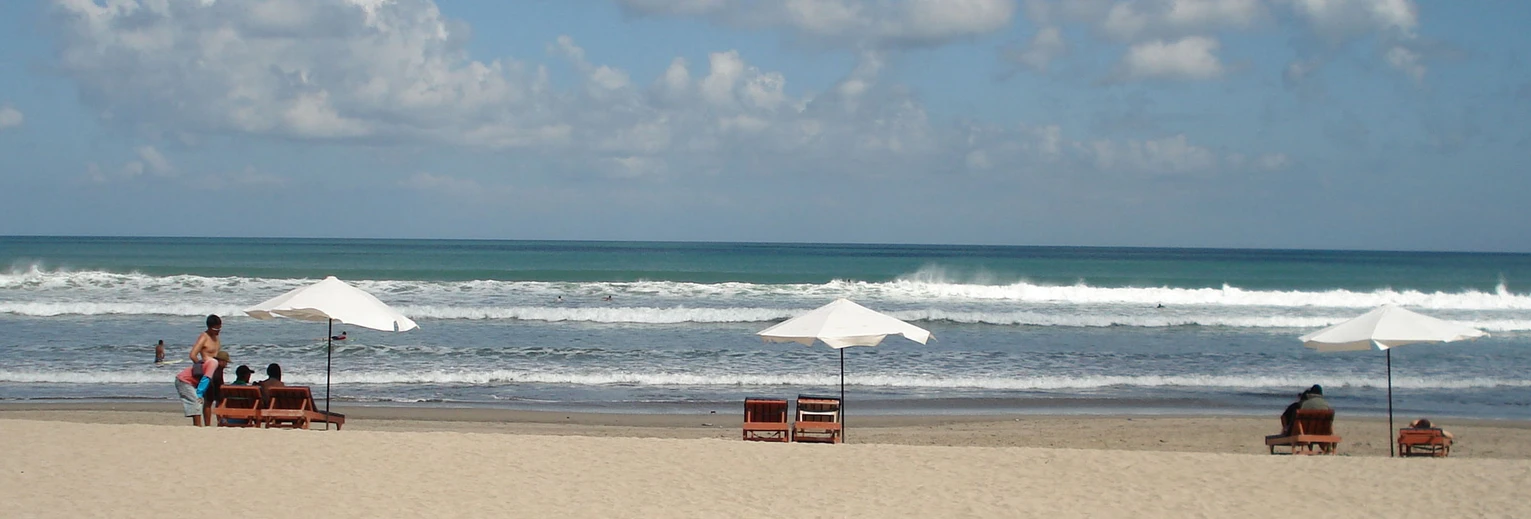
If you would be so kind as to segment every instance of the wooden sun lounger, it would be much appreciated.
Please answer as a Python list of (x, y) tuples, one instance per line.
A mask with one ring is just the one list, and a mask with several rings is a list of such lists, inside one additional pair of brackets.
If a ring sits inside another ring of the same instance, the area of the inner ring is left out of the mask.
[(339, 431), (345, 422), (345, 415), (337, 413), (327, 413), (316, 408), (310, 389), (303, 386), (287, 386), (266, 388), (267, 406), (260, 411), (267, 427), (307, 429), (313, 422), (330, 423), (335, 425)]
[[(1288, 446), (1291, 450), (1290, 454), (1335, 454), (1341, 438), (1333, 433), (1334, 410), (1297, 410), (1289, 434), (1265, 436), (1265, 443), (1269, 448), (1271, 454), (1276, 454), (1277, 446)], [(1318, 452), (1313, 451), (1317, 448)]]
[(842, 443), (841, 401), (837, 398), (800, 395), (797, 400), (797, 415), (793, 426), (792, 441), (800, 442)]
[(1400, 430), (1397, 440), (1398, 454), (1402, 456), (1420, 456), (1445, 457), (1449, 455), (1452, 439), (1446, 436), (1443, 430), (1437, 428), (1421, 429), (1404, 428)]
[(261, 397), (260, 388), (253, 386), (237, 386), (225, 385), (220, 388), (221, 398), (212, 410), (218, 427), (258, 427), (262, 424), (261, 411)]
[(749, 441), (763, 441), (786, 442), (790, 441), (790, 426), (788, 422), (788, 414), (789, 402), (784, 399), (746, 398), (744, 404), (743, 439)]

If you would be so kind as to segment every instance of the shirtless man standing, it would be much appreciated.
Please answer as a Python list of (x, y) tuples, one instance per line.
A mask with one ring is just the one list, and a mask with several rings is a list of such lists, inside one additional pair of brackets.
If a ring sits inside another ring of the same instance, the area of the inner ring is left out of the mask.
[(216, 356), (221, 349), (221, 344), (219, 337), (221, 330), (221, 319), (216, 315), (209, 315), (206, 320), (207, 330), (199, 336), (189, 353), (190, 360), (196, 365)]

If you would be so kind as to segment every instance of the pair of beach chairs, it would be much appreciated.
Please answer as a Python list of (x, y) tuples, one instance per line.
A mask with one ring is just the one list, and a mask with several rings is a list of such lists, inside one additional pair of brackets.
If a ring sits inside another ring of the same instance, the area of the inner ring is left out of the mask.
[(307, 429), (313, 423), (326, 423), (335, 425), (336, 430), (341, 430), (345, 421), (345, 415), (318, 410), (314, 402), (310, 388), (302, 386), (272, 387), (263, 389), (256, 386), (224, 386), (220, 387), (221, 398), (213, 410), (217, 425), (221, 427), (257, 427)]
[[(1335, 454), (1341, 438), (1333, 433), (1334, 410), (1298, 410), (1288, 434), (1267, 436), (1265, 442), (1272, 454), (1277, 454), (1277, 447), (1288, 447), (1291, 454)], [(1397, 441), (1398, 455), (1406, 457), (1415, 456), (1445, 457), (1449, 455), (1453, 440), (1440, 428), (1405, 428), (1399, 430)]]
[(789, 401), (784, 399), (758, 398), (746, 398), (744, 405), (743, 440), (751, 441), (843, 443), (841, 404), (840, 398), (799, 395), (796, 401), (796, 419), (789, 422)]

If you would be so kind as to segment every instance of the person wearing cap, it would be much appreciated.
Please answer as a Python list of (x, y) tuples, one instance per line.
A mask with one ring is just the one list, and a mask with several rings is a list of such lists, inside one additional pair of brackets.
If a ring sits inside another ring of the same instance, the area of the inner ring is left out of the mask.
[(247, 365), (241, 365), (236, 368), (236, 379), (228, 384), (226, 385), (243, 386), (253, 385), (250, 378), (253, 374), (253, 370)]
[(1300, 410), (1331, 410), (1332, 408), (1323, 397), (1323, 391), (1320, 385), (1315, 384), (1305, 392), (1306, 397), (1301, 400)]
[[(250, 378), (254, 371), (247, 365), (240, 365), (235, 369), (236, 377), (233, 381), (223, 385), (224, 387), (231, 386), (252, 386)], [(224, 422), (235, 425), (244, 425), (248, 423), (246, 419), (223, 418)], [(212, 405), (217, 405), (215, 400)]]
[(1288, 406), (1283, 412), (1280, 418), (1282, 427), (1282, 435), (1290, 435), (1291, 427), (1298, 410), (1325, 410), (1332, 409), (1323, 397), (1321, 385), (1316, 384), (1298, 394), (1297, 400)]

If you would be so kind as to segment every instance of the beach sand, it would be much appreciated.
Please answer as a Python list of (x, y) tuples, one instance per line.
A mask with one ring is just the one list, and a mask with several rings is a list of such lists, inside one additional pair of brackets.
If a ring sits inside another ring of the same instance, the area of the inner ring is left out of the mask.
[(171, 404), (139, 404), (11, 404), (0, 407), (0, 517), (155, 517), (173, 514), (371, 517), (455, 516), (640, 517), (1024, 517), (1531, 517), (1531, 502), (1521, 497), (1531, 478), (1531, 426), (1521, 422), (1448, 422), (1459, 443), (1449, 459), (1388, 459), (1386, 421), (1340, 418), (1341, 457), (1267, 456), (1260, 438), (1271, 430), (1274, 418), (1077, 416), (851, 416), (845, 445), (773, 444), (740, 441), (735, 413), (698, 415), (584, 414), (483, 409), (348, 407), (345, 432), (191, 428)]

